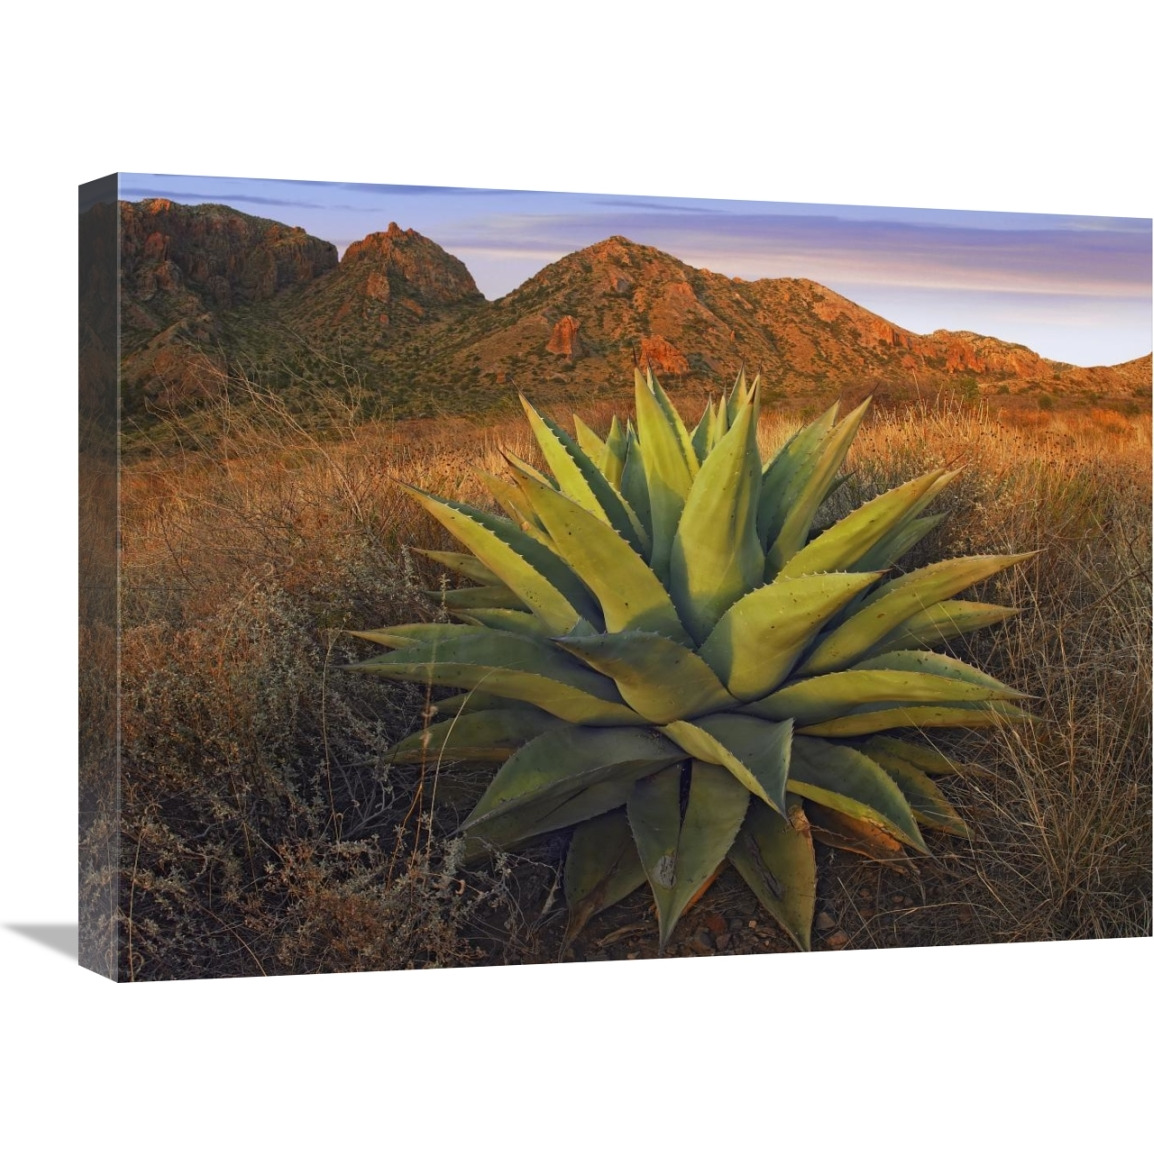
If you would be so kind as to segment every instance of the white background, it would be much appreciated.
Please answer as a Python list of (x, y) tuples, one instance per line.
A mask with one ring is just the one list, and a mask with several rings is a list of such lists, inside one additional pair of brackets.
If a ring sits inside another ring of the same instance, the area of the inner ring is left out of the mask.
[(75, 921), (75, 185), (115, 170), (1152, 216), (1149, 21), (1142, 8), (1104, 0), (1080, 10), (1008, 3), (836, 5), (758, 5), (441, 3), (433, 14), (331, 2), (300, 10), (215, 3), (91, 7), (83, 14), (22, 7), (6, 19), (3, 254), (4, 420), (4, 803), (0, 806), (3, 1106), (0, 1134), (12, 1150), (307, 1150), (368, 1145), (382, 1149), (756, 1149), (794, 1140), (810, 1148), (1129, 1149), (1147, 1128), (1151, 940), (477, 971), (113, 986), (6, 926)]

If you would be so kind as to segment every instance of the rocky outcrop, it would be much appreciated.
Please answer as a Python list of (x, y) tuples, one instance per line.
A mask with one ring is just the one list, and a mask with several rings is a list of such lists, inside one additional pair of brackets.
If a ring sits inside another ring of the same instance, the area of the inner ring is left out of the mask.
[(207, 308), (224, 309), (268, 299), (284, 289), (309, 282), (338, 264), (336, 246), (307, 234), (303, 229), (252, 216), (221, 205), (186, 206), (159, 198), (134, 203), (120, 202), (123, 285), (137, 303), (146, 305), (158, 296), (183, 297), (187, 307), (195, 296)]
[(548, 352), (574, 359), (581, 352), (578, 334), (580, 322), (571, 316), (565, 315), (558, 320), (553, 327), (551, 335), (546, 347)]
[(337, 268), (316, 281), (283, 307), (283, 322), (316, 344), (338, 343), (346, 355), (349, 348), (379, 349), (398, 344), (411, 329), (453, 316), (461, 309), (484, 301), (464, 263), (413, 229), (401, 229), (394, 221), (385, 231), (373, 233), (349, 246)]
[(384, 280), (393, 288), (397, 288), (401, 297), (428, 308), (481, 300), (481, 294), (466, 266), (435, 243), (412, 229), (402, 229), (393, 221), (386, 231), (374, 233), (349, 246), (341, 261), (341, 274), (351, 279), (363, 273), (366, 294), (386, 299), (390, 292), (382, 293)]
[(666, 376), (681, 376), (688, 372), (690, 367), (687, 358), (664, 336), (651, 336), (640, 339), (638, 351), (638, 361), (641, 366), (648, 366), (656, 374)]

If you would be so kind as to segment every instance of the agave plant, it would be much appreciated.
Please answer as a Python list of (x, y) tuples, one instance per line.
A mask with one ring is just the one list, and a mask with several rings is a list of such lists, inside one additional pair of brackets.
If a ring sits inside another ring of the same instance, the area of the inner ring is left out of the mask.
[(439, 595), (456, 623), (413, 623), (357, 634), (390, 650), (352, 667), (385, 677), (465, 690), (435, 705), (445, 718), (396, 745), (392, 756), (502, 763), (461, 830), (471, 854), (574, 826), (564, 867), (570, 941), (592, 916), (649, 882), (663, 950), (681, 916), (729, 862), (799, 947), (809, 949), (815, 898), (814, 839), (878, 858), (926, 850), (922, 828), (966, 835), (966, 827), (932, 778), (960, 768), (932, 748), (886, 734), (893, 729), (996, 725), (1028, 716), (1013, 701), (1023, 695), (960, 660), (928, 651), (931, 645), (1004, 620), (1016, 610), (956, 598), (957, 593), (1032, 554), (957, 558), (896, 575), (894, 564), (942, 519), (924, 512), (955, 473), (937, 468), (873, 499), (820, 533), (811, 530), (820, 507), (840, 483), (839, 472), (869, 401), (838, 421), (836, 404), (763, 464), (756, 439), (761, 390), (740, 374), (730, 394), (709, 406), (692, 432), (652, 376), (636, 375), (636, 423), (614, 420), (604, 440), (578, 419), (574, 437), (522, 399), (550, 476), (506, 453), (513, 480), (484, 477), (504, 516), (402, 486), (470, 552), (428, 552), (435, 561), (476, 584)]

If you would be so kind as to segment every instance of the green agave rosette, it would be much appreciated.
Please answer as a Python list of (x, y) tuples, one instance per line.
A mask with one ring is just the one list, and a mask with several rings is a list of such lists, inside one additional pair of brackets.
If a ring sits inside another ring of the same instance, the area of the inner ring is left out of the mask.
[(500, 763), (491, 783), (462, 827), (469, 853), (521, 844), (550, 831), (573, 828), (565, 869), (570, 939), (595, 915), (644, 884), (651, 887), (663, 949), (681, 916), (729, 861), (797, 945), (809, 949), (815, 896), (814, 838), (876, 858), (926, 850), (923, 828), (966, 836), (966, 826), (932, 779), (961, 768), (928, 747), (891, 735), (894, 729), (1000, 725), (1029, 717), (1015, 702), (1023, 695), (962, 661), (929, 651), (935, 644), (1002, 621), (1014, 611), (957, 598), (957, 594), (1032, 554), (956, 558), (892, 577), (889, 568), (941, 519), (924, 512), (954, 474), (935, 469), (873, 499), (817, 535), (811, 529), (819, 509), (840, 482), (839, 473), (867, 404), (838, 421), (835, 405), (763, 463), (756, 441), (761, 391), (744, 377), (689, 430), (655, 379), (636, 374), (636, 424), (614, 421), (605, 439), (577, 420), (576, 437), (523, 401), (548, 474), (509, 456), (512, 480), (488, 479), (504, 516), (405, 488), (468, 552), (429, 552), (429, 556), (473, 584), (440, 595), (455, 623), (411, 624), (360, 633), (387, 651), (352, 667), (376, 675), (465, 691), (437, 705), (445, 718), (399, 743), (393, 757)]

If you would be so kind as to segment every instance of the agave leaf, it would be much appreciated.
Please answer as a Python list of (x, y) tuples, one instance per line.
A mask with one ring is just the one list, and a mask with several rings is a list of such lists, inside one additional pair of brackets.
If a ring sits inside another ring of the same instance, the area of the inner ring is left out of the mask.
[(838, 409), (837, 402), (814, 421), (791, 436), (764, 466), (758, 525), (760, 539), (765, 546), (778, 535), (787, 513), (789, 493), (800, 488), (804, 480), (807, 464), (834, 426)]
[(453, 572), (482, 585), (502, 585), (501, 579), (471, 554), (415, 548), (414, 551), (427, 557)]
[(637, 781), (630, 795), (626, 811), (638, 853), (653, 892), (658, 915), (661, 950), (666, 946), (681, 914), (723, 863), (743, 822), (751, 795), (726, 769), (695, 760), (692, 764), (688, 799), (683, 817), (680, 808), (681, 770), (675, 766)]
[(685, 455), (678, 433), (668, 420), (657, 398), (643, 379), (637, 373), (636, 398), (638, 429), (637, 445), (643, 470), (651, 521), (651, 565), (663, 583), (669, 576), (670, 556), (679, 520), (696, 471), (696, 457), (692, 472)]
[(730, 606), (760, 583), (765, 560), (757, 535), (757, 503), (760, 487), (760, 459), (756, 441), (758, 401), (756, 393), (740, 411), (731, 429), (703, 463), (689, 491), (671, 549), (670, 562), (670, 591), (684, 621), (697, 642), (703, 641)]
[(866, 598), (857, 612), (822, 641), (800, 669), (801, 674), (816, 674), (844, 668), (863, 658), (872, 647), (915, 614), (936, 603), (1035, 554), (1022, 553), (996, 556), (977, 556), (951, 559), (927, 566), (888, 582)]
[(623, 462), (620, 483), (622, 495), (628, 504), (636, 513), (651, 542), (653, 537), (653, 519), (641, 448), (634, 431), (630, 427), (626, 435), (625, 455)]
[(869, 755), (896, 783), (908, 801), (915, 816), (922, 826), (941, 830), (957, 836), (970, 837), (969, 831), (964, 821), (929, 776), (907, 762), (880, 750), (874, 750)]
[(649, 721), (662, 724), (737, 707), (738, 703), (731, 697), (706, 663), (692, 651), (663, 636), (654, 633), (629, 632), (557, 639), (555, 643), (600, 673), (612, 678), (626, 703)]
[(407, 737), (388, 751), (388, 756), (397, 762), (434, 761), (443, 758), (458, 761), (503, 761), (532, 738), (549, 730), (568, 725), (555, 716), (531, 707), (518, 707), (467, 712), (434, 724)]
[(681, 749), (649, 728), (629, 727), (610, 729), (593, 726), (574, 726), (549, 730), (518, 749), (500, 769), (469, 817), (461, 825), (463, 832), (475, 828), (484, 819), (490, 822), (511, 815), (523, 808), (571, 801), (581, 790), (613, 780), (630, 783), (684, 758)]
[(911, 520), (895, 530), (857, 562), (853, 565), (853, 569), (888, 569), (917, 544), (945, 519), (945, 513)]
[(752, 391), (758, 384), (760, 377), (756, 378), (752, 387), (747, 382), (744, 364), (739, 369), (737, 376), (728, 396), (719, 406), (720, 411), (725, 413), (727, 428), (731, 427), (742, 406), (747, 402)]
[(473, 607), (466, 610), (455, 610), (454, 615), (464, 622), (488, 628), (521, 634), (544, 640), (551, 637), (552, 633), (540, 618), (531, 613), (518, 609)]
[(811, 573), (849, 570), (901, 521), (944, 471), (939, 469), (886, 492), (856, 509), (810, 542), (783, 565), (779, 576), (799, 576)]
[(711, 400), (706, 406), (698, 423), (691, 434), (691, 440), (695, 456), (699, 464), (704, 461), (712, 445), (712, 434), (716, 424), (716, 414)]
[(811, 935), (816, 895), (816, 867), (810, 825), (797, 795), (786, 795), (786, 818), (755, 799), (750, 806), (741, 830), (729, 852), (729, 859), (763, 906), (791, 937), (800, 949), (807, 951), (811, 948)]
[(673, 406), (666, 393), (647, 366), (646, 375), (646, 385), (655, 398), (672, 430), (676, 436), (689, 469), (691, 478), (696, 475), (698, 464), (693, 450), (691, 437), (677, 409)]
[(574, 428), (578, 444), (586, 455), (599, 471), (605, 474), (608, 454), (608, 446), (578, 415), (573, 414)]
[(766, 549), (766, 575), (773, 576), (805, 545), (814, 517), (843, 462), (853, 439), (869, 405), (868, 398), (829, 432), (786, 491), (787, 508), (778, 535), (770, 540)]
[(854, 818), (846, 814), (812, 802), (806, 802), (806, 810), (814, 840), (833, 847), (862, 855), (872, 860), (885, 862), (905, 856), (901, 843), (879, 826), (871, 822)]
[(543, 486), (526, 476), (518, 477), (560, 555), (598, 599), (607, 629), (613, 633), (629, 630), (646, 630), (660, 633), (675, 640), (689, 640), (669, 594), (651, 569), (625, 539), (610, 525), (598, 519), (565, 495)]
[(485, 710), (520, 708), (532, 708), (524, 702), (477, 690), (471, 690), (464, 693), (453, 695), (430, 703), (432, 710), (444, 716), (454, 716), (460, 714)]
[(881, 574), (821, 574), (779, 579), (748, 594), (730, 606), (699, 650), (701, 656), (738, 700), (749, 701), (764, 697), (786, 678), (795, 664), (823, 626), (837, 612)]
[(929, 775), (959, 774), (964, 772), (963, 767), (933, 748), (917, 745), (888, 736), (879, 734), (870, 738), (860, 746), (863, 752), (876, 760), (881, 760), (874, 755), (880, 751), (894, 758), (899, 758), (911, 766)]
[(478, 474), (494, 499), (514, 525), (520, 528), (532, 538), (547, 547), (551, 547), (543, 533), (529, 502), (519, 488), (507, 479), (479, 470)]
[[(543, 454), (559, 483), (560, 491), (598, 519), (612, 526), (640, 555), (647, 553), (648, 543), (645, 533), (633, 512), (590, 457), (557, 423), (538, 413), (523, 396), (521, 400)], [(518, 469), (532, 477), (532, 471), (522, 462), (518, 462)]]
[(956, 469), (942, 472), (903, 518), (862, 557), (858, 564), (864, 568), (889, 568), (944, 519), (944, 513), (931, 517), (921, 517), (921, 513), (929, 506), (939, 493), (955, 479), (964, 470)]
[(769, 696), (746, 706), (744, 711), (759, 717), (781, 721), (791, 717), (800, 726), (806, 726), (840, 717), (859, 706), (872, 703), (905, 703), (953, 704), (963, 701), (983, 701), (1014, 696), (1014, 691), (991, 679), (992, 684), (976, 684), (971, 681), (934, 672), (911, 672), (904, 668), (867, 668), (859, 666), (851, 670), (822, 675), (791, 683)]
[(401, 648), (412, 645), (434, 643), (466, 635), (466, 631), (475, 630), (479, 626), (444, 623), (409, 623), (365, 631), (347, 631), (353, 636), (391, 648)]
[(745, 788), (781, 814), (785, 813), (785, 786), (789, 771), (792, 722), (776, 723), (739, 715), (718, 713), (693, 721), (674, 721), (661, 729), (692, 757), (727, 768)]
[(526, 610), (526, 603), (507, 587), (503, 585), (484, 585), (451, 589), (429, 589), (422, 592), (449, 610), (489, 609), (498, 608), (510, 610)]
[(411, 486), (398, 483), (465, 545), (522, 601), (557, 633), (570, 631), (582, 617), (599, 624), (600, 614), (587, 591), (558, 557), (508, 521), (458, 503), (435, 497)]
[(636, 724), (640, 718), (622, 702), (612, 681), (530, 637), (485, 629), (469, 630), (468, 634), (433, 644), (414, 644), (349, 667), (394, 679), (471, 689), (482, 687), (489, 693), (534, 705), (570, 722), (615, 726)]
[(974, 630), (1000, 623), (1020, 613), (1018, 609), (963, 600), (948, 600), (937, 603), (910, 617), (897, 628), (880, 640), (869, 652), (870, 656), (917, 647), (938, 645)]
[[(960, 660), (949, 656), (917, 650), (895, 650), (890, 652), (863, 660), (853, 667), (855, 671), (874, 670), (896, 670), (929, 674), (957, 680), (971, 686), (989, 689), (992, 694), (1005, 699), (1018, 699), (1030, 696), (1008, 686), (983, 671)], [(962, 699), (975, 700), (980, 698), (968, 696)], [(893, 700), (906, 700), (901, 697)]]
[(821, 501), (822, 506), (855, 475), (852, 471), (837, 475), (831, 481)]
[(767, 554), (766, 577), (772, 576), (805, 544), (813, 518), (839, 470), (868, 404), (868, 399), (835, 427), (836, 405), (788, 441), (764, 472), (759, 508), (759, 537)]
[(795, 737), (792, 751), (789, 790), (809, 799), (858, 819), (879, 825), (898, 840), (924, 853), (928, 853), (911, 809), (900, 789), (878, 764), (858, 750), (809, 737)]
[(471, 861), (494, 849), (506, 850), (520, 846), (550, 832), (580, 824), (625, 805), (636, 778), (653, 772), (653, 766), (635, 766), (619, 769), (619, 775), (573, 791), (561, 790), (552, 795), (490, 815), (481, 816), (465, 835), (464, 860)]
[(865, 706), (833, 719), (798, 728), (798, 733), (826, 737), (851, 737), (876, 733), (887, 729), (911, 727), (920, 728), (958, 727), (987, 728), (1017, 721), (1038, 720), (1032, 715), (1009, 702), (994, 700), (968, 703), (960, 702), (949, 705)]
[(577, 826), (570, 843), (564, 866), (564, 892), (569, 911), (569, 919), (563, 948), (567, 947), (592, 917), (620, 901), (645, 882), (646, 876), (636, 849), (625, 810), (617, 809)]
[[(628, 442), (626, 433), (618, 418), (614, 414), (606, 442), (605, 476), (625, 497), (622, 485), (622, 475), (625, 463)], [(640, 519), (640, 510), (636, 510)]]

